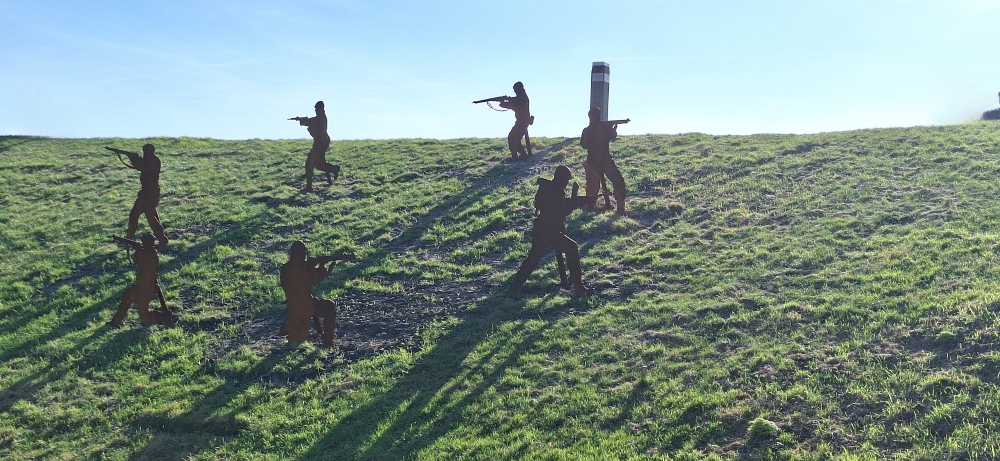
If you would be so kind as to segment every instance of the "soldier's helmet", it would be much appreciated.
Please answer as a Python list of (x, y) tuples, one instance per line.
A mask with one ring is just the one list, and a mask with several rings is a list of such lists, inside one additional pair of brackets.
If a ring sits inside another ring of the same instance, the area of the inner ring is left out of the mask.
[(524, 89), (524, 87), (522, 82), (518, 81), (513, 85), (513, 89), (516, 91), (523, 91)]
[(289, 252), (290, 259), (294, 260), (303, 261), (307, 258), (307, 251), (304, 242), (300, 241), (294, 241), (291, 246)]
[(151, 144), (148, 143), (144, 145), (142, 149), (144, 154), (146, 155), (153, 154), (155, 151), (155, 145)]
[(592, 119), (600, 120), (602, 111), (600, 107), (595, 106), (591, 108), (592, 109), (588, 112), (588, 116)]
[(571, 171), (566, 165), (561, 165), (556, 168), (554, 175), (554, 181), (564, 181), (568, 182), (572, 177)]
[(323, 101), (319, 101), (314, 105), (315, 109), (325, 109), (325, 105)]
[(140, 240), (143, 246), (151, 246), (153, 245), (155, 241), (155, 237), (150, 233), (146, 233), (141, 236)]

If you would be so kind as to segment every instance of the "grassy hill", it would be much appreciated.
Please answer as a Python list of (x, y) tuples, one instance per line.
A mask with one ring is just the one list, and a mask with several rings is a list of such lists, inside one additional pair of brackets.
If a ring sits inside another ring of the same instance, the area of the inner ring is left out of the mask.
[[(502, 293), (528, 248), (534, 179), (564, 162), (582, 183), (582, 152), (576, 139), (535, 139), (537, 155), (527, 162), (510, 163), (502, 139), (335, 141), (328, 156), (345, 167), (340, 181), (313, 194), (300, 193), (307, 141), (221, 141), (202, 139), (59, 139), (0, 137), (0, 459), (878, 459), (987, 459), (1000, 457), (1000, 259), (1000, 129), (983, 121), (960, 126), (872, 130), (812, 135), (701, 136), (626, 136), (612, 145), (630, 191), (630, 215), (574, 213), (568, 221), (569, 232), (581, 245), (585, 276), (598, 290), (590, 299), (570, 299), (550, 254), (526, 285), (526, 300), (507, 299)], [(139, 179), (101, 146), (138, 150), (145, 141), (155, 143), (163, 163), (161, 214), (172, 246), (161, 254), (160, 280), (169, 304), (180, 309), (177, 327), (140, 327), (133, 311), (122, 330), (105, 326), (135, 270), (109, 236), (122, 235)], [(353, 250), (363, 259), (340, 266), (316, 291), (341, 305), (340, 348), (327, 351), (312, 343), (289, 347), (277, 333), (285, 309), (276, 274), (292, 241), (305, 239), (312, 255)]]

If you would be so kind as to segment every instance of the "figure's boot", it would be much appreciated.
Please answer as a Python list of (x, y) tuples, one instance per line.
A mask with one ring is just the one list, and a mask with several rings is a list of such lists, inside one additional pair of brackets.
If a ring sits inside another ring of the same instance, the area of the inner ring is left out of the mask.
[(333, 179), (336, 180), (339, 178), (339, 174), (341, 169), (340, 165), (333, 165)]
[(521, 289), (523, 285), (527, 279), (527, 275), (522, 274), (520, 270), (515, 276), (512, 282), (510, 287), (506, 290), (506, 296), (513, 298), (520, 298), (525, 296)]

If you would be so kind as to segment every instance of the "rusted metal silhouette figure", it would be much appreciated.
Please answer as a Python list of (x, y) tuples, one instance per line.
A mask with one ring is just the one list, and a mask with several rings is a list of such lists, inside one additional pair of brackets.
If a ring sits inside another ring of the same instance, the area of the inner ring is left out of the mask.
[[(108, 147), (106, 149), (116, 153), (123, 164), (127, 167), (140, 171), (140, 190), (130, 213), (126, 235), (126, 239), (133, 239), (137, 230), (139, 217), (144, 214), (153, 233), (162, 248), (166, 248), (168, 240), (164, 233), (164, 229), (157, 212), (160, 196), (159, 178), (161, 170), (161, 161), (155, 154), (155, 147), (151, 144), (145, 144), (142, 150), (144, 154), (140, 155), (136, 153)], [(130, 162), (124, 162), (123, 155), (128, 158)]]
[(320, 299), (312, 295), (312, 288), (330, 275), (336, 261), (357, 259), (353, 254), (310, 258), (303, 241), (296, 241), (291, 246), (289, 253), (289, 261), (280, 268), (280, 284), (286, 295), (286, 319), (280, 330), (280, 334), (287, 335), (289, 342), (298, 343), (309, 339), (309, 321), (314, 319), (317, 332), (322, 338), (324, 347), (332, 347), (337, 324), (338, 309), (333, 301)]
[(572, 176), (568, 167), (559, 165), (556, 169), (552, 180), (538, 178), (538, 189), (534, 198), (536, 214), (533, 224), (531, 249), (516, 274), (511, 285), (507, 291), (507, 295), (513, 297), (523, 297), (521, 289), (550, 247), (557, 251), (557, 262), (562, 259), (560, 255), (565, 254), (565, 262), (569, 272), (569, 278), (574, 288), (573, 296), (588, 295), (591, 291), (583, 282), (578, 244), (566, 234), (565, 218), (574, 210), (596, 201), (599, 196), (577, 196), (579, 185), (574, 183), (571, 197), (565, 197), (565, 189)]
[[(116, 327), (121, 326), (131, 306), (135, 305), (138, 311), (140, 323), (144, 325), (154, 323), (168, 326), (174, 324), (174, 314), (167, 306), (160, 286), (157, 281), (159, 262), (153, 235), (146, 232), (141, 238), (141, 243), (130, 239), (112, 236), (116, 242), (134, 250), (134, 255), (130, 258), (138, 267), (138, 271), (135, 284), (126, 289), (122, 295), (117, 311), (108, 324)], [(158, 311), (150, 311), (149, 304), (154, 298), (158, 298), (162, 309)]]
[(305, 165), (306, 179), (306, 191), (313, 191), (312, 185), (314, 168), (324, 172), (329, 185), (332, 185), (334, 180), (338, 179), (341, 167), (327, 162), (326, 154), (331, 142), (328, 132), (328, 124), (323, 101), (318, 101), (315, 105), (316, 117), (295, 117), (288, 119), (297, 121), (303, 126), (307, 127), (309, 133), (313, 139), (313, 144), (308, 154)]
[[(524, 89), (522, 82), (516, 82), (513, 86), (515, 97), (502, 96), (475, 101), (472, 103), (482, 103), (499, 102), (502, 108), (515, 111), (515, 123), (508, 135), (508, 145), (513, 160), (522, 159), (532, 155), (532, 150), (528, 130), (528, 126), (533, 124), (534, 117), (530, 115), (529, 99)], [(522, 137), (525, 141), (524, 145), (520, 144)]]
[[(622, 175), (610, 153), (610, 142), (617, 139), (617, 124), (629, 123), (629, 119), (623, 120), (601, 121), (601, 111), (600, 107), (595, 107), (588, 113), (591, 124), (582, 131), (580, 143), (588, 152), (584, 165), (586, 176), (586, 195), (594, 195), (599, 194), (603, 186), (605, 201), (605, 209), (611, 209), (605, 177), (609, 178), (614, 187), (613, 194), (615, 198), (617, 213), (621, 214), (625, 212), (625, 183)], [(587, 209), (592, 212), (597, 208), (591, 205)]]

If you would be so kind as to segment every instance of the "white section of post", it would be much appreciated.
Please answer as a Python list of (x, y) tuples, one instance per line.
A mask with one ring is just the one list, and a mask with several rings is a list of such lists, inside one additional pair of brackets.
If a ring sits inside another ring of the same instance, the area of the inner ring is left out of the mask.
[(594, 107), (599, 107), (601, 110), (601, 121), (608, 121), (608, 109), (610, 78), (610, 67), (608, 63), (604, 62), (593, 62), (591, 76), (591, 83), (590, 106), (587, 111)]

